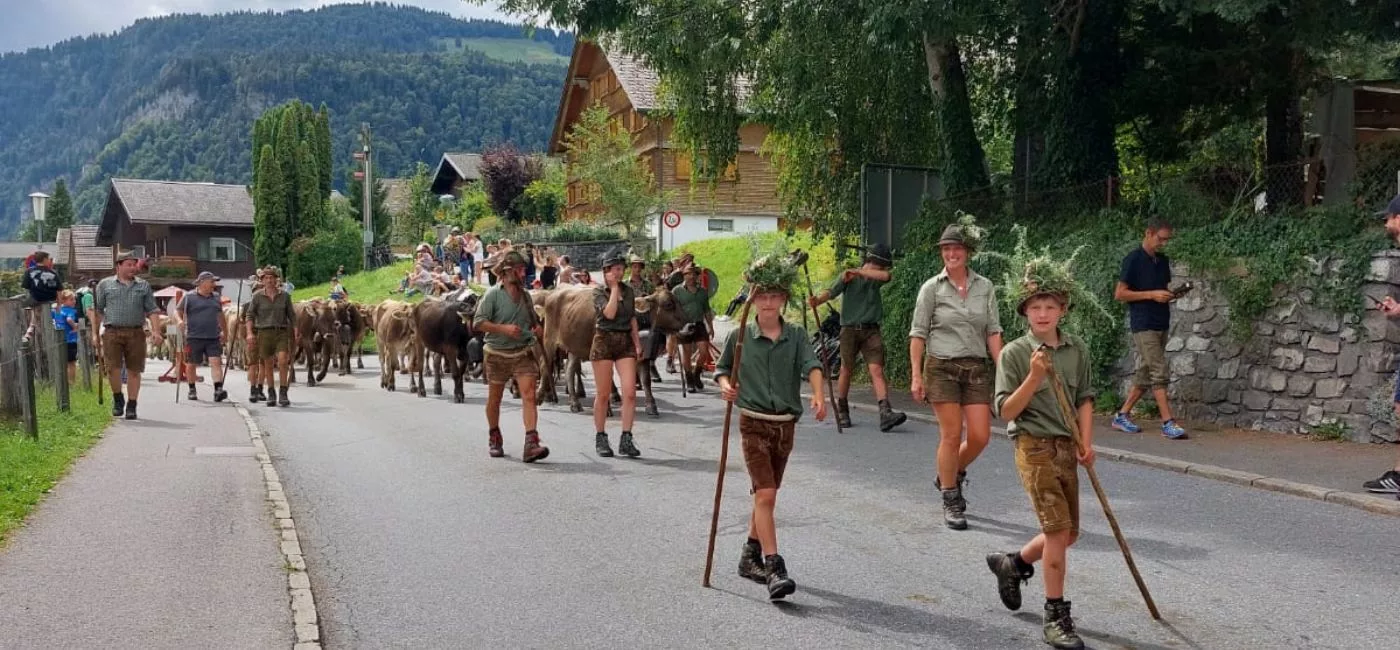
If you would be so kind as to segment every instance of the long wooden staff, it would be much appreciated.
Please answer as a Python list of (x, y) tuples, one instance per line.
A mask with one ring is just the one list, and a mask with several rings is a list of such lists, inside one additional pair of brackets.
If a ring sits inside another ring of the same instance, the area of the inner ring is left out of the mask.
[[(828, 386), (828, 393), (838, 433), (844, 433), (839, 415), (839, 411), (836, 394), (831, 371), (826, 355), (821, 355), (820, 358)], [(820, 330), (822, 321), (816, 306), (811, 303), (814, 293), (808, 265), (804, 259), (802, 266), (806, 278), (808, 299), (807, 303), (813, 314), (815, 321), (815, 326)]]
[[(1139, 571), (1136, 566), (1127, 542), (1112, 511), (1093, 465), (1085, 465), (1084, 469), (1097, 496), (1127, 565), (1153, 620), (1161, 620), (1161, 616)], [(1052, 366), (1050, 379), (1065, 422), (1070, 430), (1077, 448), (1083, 453), (1085, 449), (1076, 418), (1065, 388), (1056, 370)], [(1041, 348), (1049, 350), (1045, 345)]]
[[(728, 453), (732, 414), (734, 407), (734, 401), (726, 401), (721, 450), (717, 472), (715, 495), (710, 529), (705, 567), (702, 586), (708, 589), (711, 585), (710, 579), (712, 571), (714, 554)], [(736, 338), (730, 381), (737, 393), (739, 389), (740, 365), (743, 343), (747, 333), (747, 322), (753, 297), (752, 292), (742, 307), (740, 322)]]

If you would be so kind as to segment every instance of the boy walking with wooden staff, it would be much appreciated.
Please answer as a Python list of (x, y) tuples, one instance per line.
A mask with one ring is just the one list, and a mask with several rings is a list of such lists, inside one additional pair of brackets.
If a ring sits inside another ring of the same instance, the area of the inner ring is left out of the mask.
[[(801, 381), (806, 378), (812, 390), (810, 405), (818, 422), (826, 417), (821, 365), (812, 352), (805, 329), (782, 320), (782, 310), (791, 301), (791, 288), (798, 277), (795, 268), (785, 253), (769, 255), (756, 261), (745, 275), (752, 284), (752, 307), (757, 311), (753, 324), (745, 322), (728, 336), (715, 372), (723, 399), (740, 409), (739, 425), (743, 454), (752, 485), (753, 505), (748, 538), (741, 552), (739, 575), (767, 585), (771, 601), (782, 599), (797, 590), (778, 551), (774, 513), (776, 498), (794, 442), (796, 422), (803, 412)], [(712, 554), (715, 530), (712, 524), (710, 549)], [(706, 584), (710, 574), (707, 561)]]

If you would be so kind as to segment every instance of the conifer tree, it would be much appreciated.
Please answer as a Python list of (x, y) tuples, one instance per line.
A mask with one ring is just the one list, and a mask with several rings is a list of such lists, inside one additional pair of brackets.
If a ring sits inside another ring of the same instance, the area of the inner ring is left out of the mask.
[(260, 167), (258, 171), (259, 181), (253, 192), (255, 215), (254, 252), (256, 263), (260, 266), (271, 264), (285, 266), (290, 241), (285, 196), (285, 188), (282, 180), (281, 165), (271, 145), (264, 145), (258, 157)]

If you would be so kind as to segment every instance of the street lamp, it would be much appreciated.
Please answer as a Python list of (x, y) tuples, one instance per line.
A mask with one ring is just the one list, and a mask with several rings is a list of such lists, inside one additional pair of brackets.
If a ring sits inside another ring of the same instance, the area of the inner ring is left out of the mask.
[(45, 220), (46, 207), (46, 203), (50, 196), (41, 192), (36, 192), (28, 195), (32, 202), (32, 211), (33, 217), (37, 224), (37, 240), (39, 245), (41, 249), (44, 241), (43, 230), (43, 224)]

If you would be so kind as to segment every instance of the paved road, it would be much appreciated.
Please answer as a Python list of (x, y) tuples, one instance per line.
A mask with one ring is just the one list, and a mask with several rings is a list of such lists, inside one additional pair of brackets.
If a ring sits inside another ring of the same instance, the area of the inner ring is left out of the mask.
[[(762, 588), (733, 574), (749, 508), (746, 481), (736, 442), (732, 447), (713, 590), (700, 587), (723, 409), (712, 392), (682, 400), (673, 380), (661, 389), (663, 419), (641, 421), (636, 431), (643, 459), (596, 459), (590, 416), (547, 406), (540, 426), (553, 455), (538, 466), (518, 463), (521, 435), (516, 407), (506, 407), (508, 460), (487, 458), (482, 385), (469, 386), (467, 405), (453, 405), (449, 397), (418, 397), (378, 390), (376, 371), (366, 370), (313, 389), (295, 388), (292, 409), (255, 407), (292, 504), (323, 619), (322, 635), (330, 648), (425, 647), (572, 647), (1040, 648), (1041, 580), (1033, 579), (1020, 614), (1003, 610), (983, 561), (984, 553), (1015, 549), (1034, 532), (1035, 522), (1016, 478), (1008, 443), (996, 441), (972, 472), (969, 532), (948, 531), (941, 524), (931, 470), (936, 435), (921, 424), (887, 435), (866, 427), (838, 437), (832, 424), (803, 423), (779, 504), (780, 540), (799, 591), (789, 605), (769, 605)], [(1400, 583), (1395, 520), (1329, 504), (1107, 461), (1099, 470), (1167, 623), (1150, 622), (1087, 485), (1083, 496), (1086, 536), (1070, 555), (1069, 595), (1085, 638), (1098, 648), (1383, 648), (1400, 638), (1400, 620), (1393, 615), (1395, 586)]]

